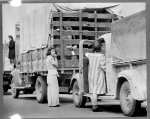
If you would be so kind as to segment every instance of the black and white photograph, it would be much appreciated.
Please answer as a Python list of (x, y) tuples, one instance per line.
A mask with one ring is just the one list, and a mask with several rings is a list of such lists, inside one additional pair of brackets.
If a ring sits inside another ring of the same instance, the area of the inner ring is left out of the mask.
[(3, 72), (3, 113), (4, 119), (43, 118), (85, 118), (118, 117), (138, 117), (143, 118), (147, 117), (147, 69), (146, 38), (146, 2), (99, 2), (59, 3), (55, 2), (39, 3), (25, 3), (21, 0), (9, 0), (2, 5), (2, 20)]

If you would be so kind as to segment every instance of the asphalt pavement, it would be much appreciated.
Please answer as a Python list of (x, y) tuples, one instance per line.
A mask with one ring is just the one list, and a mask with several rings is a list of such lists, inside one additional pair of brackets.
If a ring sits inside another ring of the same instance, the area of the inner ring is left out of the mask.
[[(92, 112), (91, 108), (92, 106), (90, 101), (87, 101), (87, 102), (84, 108), (77, 108), (75, 107), (72, 99), (72, 95), (64, 94), (60, 94), (60, 107), (48, 107), (47, 103), (41, 104), (39, 104), (36, 100), (35, 94), (20, 94), (18, 99), (16, 99), (12, 98), (10, 91), (6, 93), (5, 92), (3, 96), (4, 112), (4, 116), (5, 118), (9, 118), (14, 115), (17, 114), (21, 116), (23, 118), (82, 118), (101, 117), (125, 117), (122, 112), (118, 101), (113, 101), (103, 100), (99, 101), (99, 106), (104, 110), (101, 112)], [(139, 116), (140, 117), (145, 117), (147, 116), (145, 107), (143, 106), (141, 113)]]

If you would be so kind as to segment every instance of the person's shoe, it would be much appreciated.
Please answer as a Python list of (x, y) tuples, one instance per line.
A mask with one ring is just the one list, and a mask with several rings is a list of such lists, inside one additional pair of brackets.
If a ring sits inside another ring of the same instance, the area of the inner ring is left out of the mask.
[(52, 106), (55, 107), (59, 107), (61, 105), (54, 105), (56, 106)]
[(93, 113), (94, 112), (97, 112), (104, 111), (96, 105), (93, 105), (92, 108)]

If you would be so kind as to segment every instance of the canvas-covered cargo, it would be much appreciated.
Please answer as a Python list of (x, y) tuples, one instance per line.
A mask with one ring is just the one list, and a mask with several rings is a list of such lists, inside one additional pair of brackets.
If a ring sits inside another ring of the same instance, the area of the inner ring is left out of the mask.
[[(91, 11), (96, 10), (100, 10), (101, 13), (106, 10), (107, 12), (110, 8), (111, 9), (118, 5), (119, 4), (112, 4), (114, 5), (106, 4), (105, 6), (100, 3), (99, 3), (95, 5), (91, 3), (87, 4), (85, 9), (85, 5), (80, 6), (75, 3), (60, 3), (51, 3), (49, 4), (43, 5), (43, 7), (39, 9), (35, 10), (28, 15), (22, 18), (21, 17), (20, 24), (20, 53), (25, 53), (29, 51), (29, 50), (33, 50), (41, 48), (46, 46), (48, 42), (49, 34), (51, 34), (51, 30), (50, 26), (52, 19), (52, 12), (56, 12), (61, 11), (64, 13), (68, 13), (65, 15), (72, 17), (70, 16), (72, 13), (76, 13), (77, 16), (80, 9), (82, 11), (86, 10), (91, 9)], [(101, 14), (100, 18), (111, 17), (111, 15), (108, 16)], [(87, 17), (91, 17), (94, 15), (87, 14)], [(72, 25), (80, 25), (78, 24), (79, 23), (75, 24), (75, 21)], [(104, 26), (108, 24), (98, 24)], [(66, 5), (71, 5), (67, 7), (66, 6)], [(74, 14), (73, 17), (75, 17)], [(78, 35), (78, 32), (77, 33)]]
[(141, 11), (138, 15), (136, 14), (123, 19), (123, 20), (117, 22), (113, 24), (112, 29), (112, 42), (111, 53), (113, 57), (113, 62), (120, 61), (126, 62), (136, 60), (142, 60), (146, 59), (146, 13), (144, 10), (142, 13)]
[(28, 15), (22, 18), (20, 22), (20, 53), (25, 53), (29, 51), (29, 50), (33, 50), (41, 48), (46, 46), (47, 45), (48, 35), (49, 35), (51, 31), (50, 30), (50, 25), (49, 27), (51, 20), (51, 11), (56, 11), (56, 8), (52, 5), (54, 4), (46, 4), (48, 5), (44, 5), (43, 7), (32, 12)]
[[(46, 53), (48, 46), (53, 45), (54, 45), (57, 52), (58, 66), (59, 69), (68, 68), (78, 68), (79, 66), (79, 41), (82, 40), (94, 40), (96, 39), (103, 34), (107, 33), (111, 31), (111, 23), (114, 19), (116, 15), (109, 13), (105, 7), (93, 9), (89, 8), (90, 10), (82, 8), (83, 9), (77, 9), (73, 11), (69, 11), (65, 9), (60, 7), (58, 8), (59, 4), (48, 4), (33, 12), (27, 16), (23, 18), (21, 22), (20, 21), (21, 27), (20, 42), (21, 62), (22, 60), (21, 67), (23, 73), (31, 72), (29, 73), (36, 72), (46, 71)], [(75, 50), (75, 55), (73, 56), (70, 50), (66, 48), (68, 46), (74, 46), (78, 47)], [(92, 47), (86, 46), (84, 46), (84, 52), (92, 52)]]

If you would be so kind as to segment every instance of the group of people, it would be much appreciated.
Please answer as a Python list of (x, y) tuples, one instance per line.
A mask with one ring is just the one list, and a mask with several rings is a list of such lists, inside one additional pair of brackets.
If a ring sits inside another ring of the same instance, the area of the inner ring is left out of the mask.
[[(102, 109), (98, 107), (98, 104), (97, 99), (98, 95), (102, 95), (106, 93), (105, 73), (105, 54), (104, 56), (105, 50), (105, 43), (104, 39), (100, 39), (96, 41), (95, 40), (93, 47), (93, 53), (86, 53), (85, 56), (88, 57), (89, 61), (88, 72), (89, 90), (89, 93), (91, 93), (92, 109), (93, 112), (102, 111)], [(59, 106), (60, 106), (59, 97), (59, 87), (57, 77), (59, 77), (57, 70), (58, 65), (56, 52), (54, 47), (52, 45), (47, 51), (47, 58), (46, 63), (48, 71), (47, 80), (48, 86), (47, 90), (48, 89), (47, 93), (48, 97), (48, 106), (52, 107)]]
[[(85, 56), (88, 57), (89, 62), (88, 67), (88, 75), (89, 89), (89, 93), (91, 93), (92, 110), (95, 112), (100, 111), (102, 110), (98, 107), (97, 98), (98, 96), (106, 93), (105, 73), (105, 43), (104, 39), (100, 39), (96, 41), (95, 41), (93, 45), (93, 53), (86, 53)], [(57, 77), (59, 77), (59, 75), (57, 71), (58, 63), (57, 58), (57, 54), (54, 46), (52, 46), (48, 48), (47, 53), (46, 65), (48, 70), (47, 81), (48, 87), (47, 87), (48, 105), (49, 107), (53, 107), (60, 106), (59, 95), (59, 87)], [(9, 45), (9, 55), (10, 63), (14, 63), (15, 59), (15, 40), (14, 42), (12, 35), (8, 36), (10, 40)], [(19, 69), (17, 64), (14, 65), (14, 69), (12, 72), (13, 79), (17, 79), (16, 82), (13, 80), (17, 84), (19, 79), (20, 80), (20, 75)], [(15, 85), (19, 85), (21, 82), (18, 84)]]

